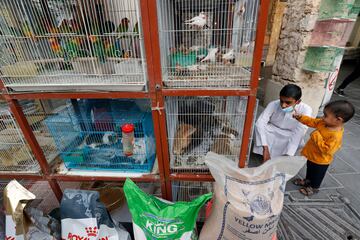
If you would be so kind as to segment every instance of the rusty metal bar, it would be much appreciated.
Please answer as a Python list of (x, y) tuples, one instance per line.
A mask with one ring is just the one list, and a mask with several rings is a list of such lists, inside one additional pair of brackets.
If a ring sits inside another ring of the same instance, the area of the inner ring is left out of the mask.
[(144, 92), (62, 92), (46, 92), (42, 92), (40, 93), (21, 93), (3, 94), (6, 95), (11, 99), (72, 99), (76, 98), (87, 99), (102, 99), (125, 98), (147, 98), (149, 97), (148, 93)]
[(251, 90), (241, 89), (243, 90), (227, 89), (216, 89), (212, 90), (206, 89), (163, 89), (162, 92), (164, 96), (247, 96), (251, 94)]
[(262, 53), (267, 22), (268, 11), (270, 3), (270, 0), (262, 0), (260, 3), (260, 9), (258, 14), (258, 18), (256, 36), (255, 47), (252, 65), (251, 83), (250, 84), (252, 92), (248, 99), (247, 108), (247, 112), (243, 130), (242, 141), (239, 160), (239, 167), (245, 167), (249, 144), (250, 144), (251, 128), (254, 116), (254, 111), (256, 104), (256, 93), (258, 85), (261, 65)]
[[(23, 133), (24, 137), (29, 145), (38, 162), (40, 167), (43, 174), (47, 177), (51, 172), (49, 165), (41, 148), (35, 137), (18, 101), (16, 99), (8, 100), (9, 107), (13, 114), (19, 126)], [(49, 180), (49, 183), (52, 189), (59, 200), (61, 200), (62, 194), (60, 187), (56, 181)]]

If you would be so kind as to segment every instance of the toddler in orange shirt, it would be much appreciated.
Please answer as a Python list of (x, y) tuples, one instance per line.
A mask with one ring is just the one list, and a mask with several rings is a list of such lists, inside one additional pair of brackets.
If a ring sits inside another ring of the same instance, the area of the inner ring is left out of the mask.
[(334, 155), (341, 147), (344, 129), (344, 124), (354, 116), (355, 112), (354, 106), (349, 102), (345, 100), (340, 100), (338, 101), (334, 101), (327, 104), (324, 109), (324, 116), (321, 118), (313, 118), (295, 113), (293, 115), (295, 119), (307, 126), (315, 129), (311, 134), (311, 136), (302, 151), (302, 155), (308, 159), (307, 163), (306, 178), (304, 179), (295, 179), (293, 183), (298, 186), (301, 186), (300, 192), (305, 195), (308, 196), (312, 195), (317, 192), (321, 184)]

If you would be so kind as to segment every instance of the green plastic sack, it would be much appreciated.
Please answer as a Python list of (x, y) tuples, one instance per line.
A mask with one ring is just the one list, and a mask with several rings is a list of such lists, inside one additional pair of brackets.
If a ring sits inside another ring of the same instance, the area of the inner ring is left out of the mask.
[(128, 179), (127, 179), (124, 185), (124, 192), (127, 200), (128, 206), (132, 216), (135, 240), (151, 240), (158, 239), (185, 240), (198, 239), (194, 230), (198, 213), (201, 208), (206, 202), (212, 198), (212, 193), (205, 194), (197, 198), (190, 202), (180, 202), (172, 203), (147, 194), (137, 187), (135, 183)]

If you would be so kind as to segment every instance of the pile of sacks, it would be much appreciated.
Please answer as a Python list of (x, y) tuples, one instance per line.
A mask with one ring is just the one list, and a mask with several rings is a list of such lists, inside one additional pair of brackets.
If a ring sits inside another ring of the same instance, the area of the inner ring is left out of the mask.
[[(213, 197), (212, 193), (202, 195), (190, 202), (178, 202), (172, 203), (145, 193), (134, 183), (128, 179), (125, 183), (123, 188), (132, 217), (135, 240), (171, 239), (186, 240), (237, 239), (272, 240), (276, 235), (276, 228), (282, 209), (286, 182), (295, 175), (307, 161), (301, 157), (283, 157), (271, 160), (256, 168), (239, 169), (234, 162), (214, 153), (209, 153), (206, 157), (206, 162), (215, 180), (214, 187), (215, 191), (212, 203), (212, 209), (199, 236), (196, 231), (196, 219), (201, 208)], [(58, 214), (45, 215), (36, 208), (38, 201), (35, 196), (14, 180), (4, 190), (4, 199), (6, 214), (6, 239), (59, 240), (67, 239), (72, 240), (131, 240), (130, 234), (124, 230), (121, 226), (114, 224), (104, 204), (99, 201), (99, 193), (95, 191), (77, 190), (65, 190)]]

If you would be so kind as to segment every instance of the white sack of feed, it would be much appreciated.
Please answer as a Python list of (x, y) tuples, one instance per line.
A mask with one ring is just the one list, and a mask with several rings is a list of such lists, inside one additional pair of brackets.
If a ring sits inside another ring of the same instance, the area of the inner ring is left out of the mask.
[(215, 179), (214, 190), (215, 188), (214, 200), (211, 213), (209, 217), (206, 221), (200, 235), (200, 240), (218, 239), (231, 240), (231, 239), (262, 240), (271, 240), (276, 232), (277, 225), (283, 206), (284, 194), (286, 182), (299, 172), (307, 160), (302, 157), (281, 157), (269, 160), (259, 167), (239, 169), (235, 162), (217, 154), (211, 152), (206, 155), (206, 163)]

